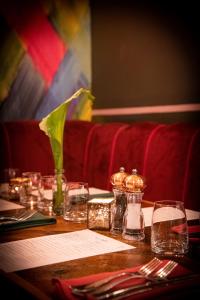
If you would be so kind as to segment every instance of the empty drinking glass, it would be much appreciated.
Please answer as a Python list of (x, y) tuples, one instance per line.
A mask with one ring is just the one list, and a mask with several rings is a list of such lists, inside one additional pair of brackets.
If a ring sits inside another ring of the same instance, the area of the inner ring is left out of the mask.
[(17, 168), (7, 168), (1, 171), (0, 172), (0, 194), (3, 198), (17, 200), (19, 199), (19, 193), (18, 188), (15, 188), (15, 179), (17, 180), (20, 175), (20, 170)]
[(41, 177), (41, 197), (39, 197), (37, 204), (38, 209), (43, 211), (44, 212), (52, 213), (53, 197), (53, 189), (54, 179), (54, 175), (45, 175)]
[(19, 176), (20, 176), (20, 170), (17, 168), (6, 168), (8, 169), (4, 169), (4, 182), (8, 182), (9, 183), (11, 179), (15, 178)]
[(188, 229), (186, 215), (183, 202), (179, 201), (167, 200), (159, 201), (154, 203), (153, 215), (152, 216), (151, 239), (151, 248), (154, 253), (169, 256), (175, 256), (182, 255), (188, 252)]
[(42, 198), (41, 178), (41, 176), (40, 172), (23, 172), (22, 174), (22, 178), (26, 179), (20, 187), (20, 201), (23, 205), (32, 207), (36, 206), (38, 201)]
[(82, 222), (86, 222), (87, 220), (87, 203), (89, 199), (89, 190), (88, 183), (80, 182), (70, 182), (66, 185), (68, 185), (67, 193), (64, 202), (64, 219), (70, 221), (81, 223)]

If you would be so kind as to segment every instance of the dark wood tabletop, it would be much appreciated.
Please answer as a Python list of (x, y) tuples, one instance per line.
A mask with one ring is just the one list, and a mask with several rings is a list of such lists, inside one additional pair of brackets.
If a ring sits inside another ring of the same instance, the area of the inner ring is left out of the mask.
[[(80, 277), (86, 275), (128, 268), (142, 264), (148, 261), (155, 256), (151, 251), (150, 246), (150, 227), (145, 227), (145, 240), (138, 242), (124, 240), (121, 236), (114, 236), (108, 231), (97, 231), (100, 233), (137, 247), (133, 249), (124, 251), (111, 253), (64, 262), (10, 273), (0, 272), (1, 281), (0, 279), (1, 291), (3, 288), (8, 295), (15, 296), (15, 299), (54, 299), (54, 287), (52, 283), (52, 278), (58, 277), (63, 279)], [(15, 230), (7, 232), (1, 233), (0, 238), (1, 243), (49, 235), (70, 232), (87, 228), (86, 224), (79, 224), (66, 221), (61, 217), (57, 217), (57, 223), (51, 225), (39, 226), (23, 229)], [(200, 269), (199, 250), (199, 246), (190, 245), (189, 253), (182, 257), (172, 258), (183, 265), (192, 269), (196, 272)], [(143, 201), (143, 206), (149, 206), (151, 203)]]

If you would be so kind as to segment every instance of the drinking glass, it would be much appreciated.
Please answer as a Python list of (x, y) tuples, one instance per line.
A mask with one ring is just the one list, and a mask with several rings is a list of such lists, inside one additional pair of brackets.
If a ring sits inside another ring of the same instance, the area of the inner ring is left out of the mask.
[(37, 205), (38, 209), (43, 211), (44, 212), (52, 213), (53, 197), (53, 189), (54, 179), (54, 175), (45, 175), (41, 177), (41, 196), (38, 200)]
[(188, 252), (188, 231), (187, 220), (183, 202), (179, 201), (167, 200), (159, 201), (154, 203), (153, 215), (152, 215), (151, 238), (151, 248), (154, 253), (162, 255), (171, 256), (177, 256), (182, 255)]
[(9, 183), (11, 179), (15, 178), (19, 176), (20, 176), (20, 170), (17, 168), (6, 168), (8, 169), (4, 169), (4, 182), (8, 182)]
[(21, 177), (28, 180), (24, 181), (20, 188), (20, 201), (23, 205), (28, 206), (29, 206), (32, 208), (35, 206), (37, 206), (37, 202), (41, 200), (42, 196), (41, 181), (41, 173), (39, 172), (23, 172)]
[(19, 195), (18, 188), (15, 188), (15, 184), (14, 180), (20, 176), (20, 170), (17, 168), (6, 168), (0, 172), (0, 195), (6, 199), (17, 200), (19, 199)]
[(70, 182), (66, 185), (68, 185), (67, 194), (64, 201), (64, 212), (63, 216), (65, 220), (81, 223), (82, 222), (86, 222), (87, 220), (87, 203), (89, 199), (89, 190), (88, 183), (82, 182)]

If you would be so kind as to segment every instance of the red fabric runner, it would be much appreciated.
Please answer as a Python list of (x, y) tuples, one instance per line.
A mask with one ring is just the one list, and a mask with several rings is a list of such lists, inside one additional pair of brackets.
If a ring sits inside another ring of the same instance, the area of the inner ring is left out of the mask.
[[(200, 244), (200, 238), (199, 236), (191, 235), (195, 233), (197, 234), (200, 234), (200, 225), (190, 225), (189, 227), (188, 225), (189, 241), (191, 243)], [(177, 233), (182, 231), (182, 229), (183, 225), (181, 223), (181, 225), (173, 227), (172, 230)]]
[[(200, 282), (200, 276), (194, 279), (181, 282), (169, 286), (163, 287), (157, 287), (150, 291), (145, 292), (134, 296), (125, 297), (123, 298), (128, 300), (133, 299), (173, 299), (186, 299), (184, 297), (189, 291), (191, 294), (191, 289), (196, 292), (195, 289), (195, 287), (199, 286)], [(55, 286), (55, 292), (56, 298), (63, 299), (67, 299), (71, 300), (82, 299), (77, 296), (74, 296), (71, 292), (70, 285), (74, 286), (84, 284), (86, 284), (113, 274), (118, 273), (122, 271), (137, 271), (141, 266), (136, 267), (132, 268), (116, 271), (118, 272), (110, 272), (92, 275), (79, 278), (69, 279), (64, 279), (54, 278), (53, 283)], [(192, 273), (190, 271), (179, 265), (179, 266), (175, 268), (169, 277), (171, 278), (175, 276), (181, 276)], [(124, 283), (117, 286), (117, 289), (135, 284), (138, 284), (146, 282), (142, 279), (132, 279)], [(89, 299), (91, 300), (95, 298), (88, 296), (83, 299)], [(196, 291), (200, 294), (200, 290)], [(162, 262), (166, 262), (166, 260)]]

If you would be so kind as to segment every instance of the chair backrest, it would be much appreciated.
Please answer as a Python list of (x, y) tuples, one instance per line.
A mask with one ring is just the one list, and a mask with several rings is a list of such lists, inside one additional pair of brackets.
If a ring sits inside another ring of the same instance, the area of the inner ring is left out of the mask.
[[(78, 180), (87, 181), (90, 186), (111, 190), (110, 180), (110, 176), (119, 170), (122, 165), (129, 174), (132, 169), (136, 168), (139, 174), (143, 175), (146, 179), (147, 186), (144, 192), (144, 198), (151, 201), (164, 200), (179, 200), (184, 201), (186, 208), (199, 209), (199, 197), (200, 143), (200, 124), (194, 124), (181, 123), (173, 124), (160, 124), (148, 122), (137, 122), (128, 124), (122, 123), (97, 123), (82, 121), (66, 121), (64, 136), (64, 167), (67, 179), (71, 181)], [(15, 122), (0, 123), (1, 150), (0, 155), (0, 168), (14, 167), (18, 168), (22, 171), (40, 171), (44, 175), (50, 174), (54, 173), (54, 163), (50, 144), (47, 136), (39, 128), (39, 122), (35, 121), (19, 121)]]

